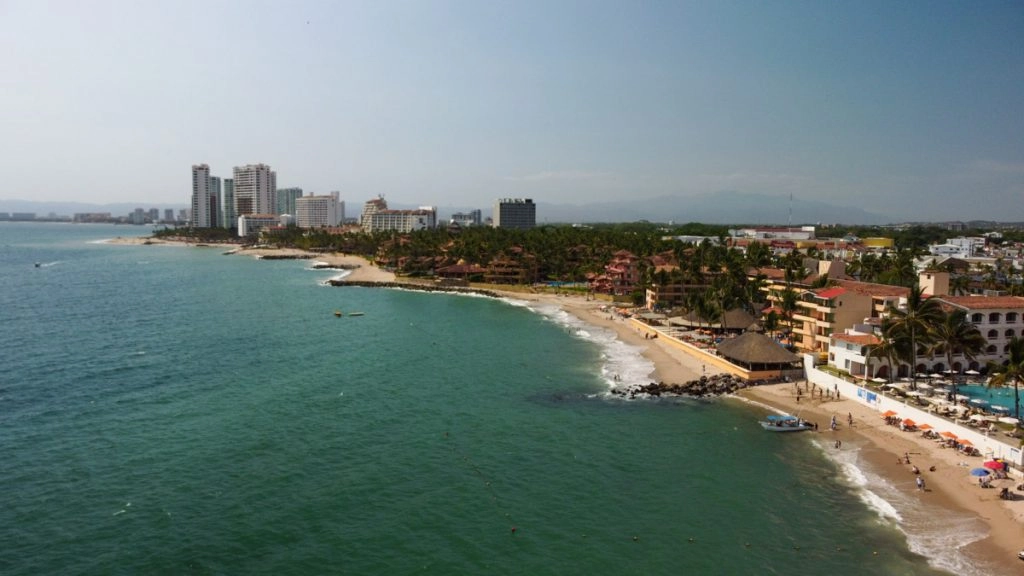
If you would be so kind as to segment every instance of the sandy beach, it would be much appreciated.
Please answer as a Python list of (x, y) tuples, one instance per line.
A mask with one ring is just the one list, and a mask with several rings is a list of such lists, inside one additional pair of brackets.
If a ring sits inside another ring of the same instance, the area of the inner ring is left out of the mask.
[[(859, 450), (859, 455), (875, 470), (909, 496), (922, 499), (937, 510), (944, 508), (976, 515), (988, 528), (988, 537), (963, 547), (960, 552), (973, 560), (991, 566), (993, 572), (1011, 574), (1019, 571), (1020, 563), (1015, 554), (1024, 547), (1024, 494), (1018, 493), (1016, 501), (1002, 501), (998, 496), (1000, 487), (1015, 489), (1020, 479), (995, 480), (989, 489), (980, 488), (969, 475), (970, 469), (981, 465), (983, 458), (965, 456), (925, 438), (918, 432), (905, 432), (886, 424), (875, 411), (854, 401), (811, 398), (805, 387), (801, 401), (797, 401), (796, 386), (806, 387), (806, 383), (789, 383), (748, 388), (740, 393), (743, 398), (818, 422), (821, 430), (810, 434), (820, 434), (830, 447), (837, 440), (843, 444), (837, 450)], [(647, 339), (628, 321), (600, 309), (608, 302), (573, 296), (526, 292), (498, 291), (504, 297), (558, 306), (588, 324), (613, 331), (621, 341), (636, 347), (656, 367), (649, 380), (682, 383), (719, 372), (714, 367), (659, 339)], [(236, 250), (233, 254), (257, 257), (304, 257), (353, 270), (346, 280), (365, 282), (395, 282), (395, 275), (374, 266), (364, 258), (352, 255), (308, 253), (300, 250), (263, 248), (243, 249), (233, 245), (210, 245), (225, 250)], [(121, 244), (186, 244), (181, 242), (142, 238), (119, 238), (111, 242)], [(912, 466), (917, 466), (926, 483), (926, 490), (918, 491)], [(828, 423), (834, 415), (839, 423), (837, 431), (828, 430)], [(848, 416), (853, 416), (853, 426), (846, 425)], [(911, 465), (904, 461), (905, 454), (911, 458)]]
[[(819, 399), (809, 400), (805, 382), (755, 387), (742, 391), (741, 396), (818, 423), (820, 430), (811, 434), (821, 434), (826, 445), (833, 445), (836, 440), (842, 443), (836, 450), (857, 449), (870, 466), (908, 496), (923, 499), (928, 506), (942, 507), (974, 514), (988, 526), (988, 537), (962, 548), (961, 552), (977, 562), (991, 563), (998, 567), (999, 573), (1019, 573), (1021, 561), (1015, 556), (1024, 546), (1024, 494), (1018, 493), (1016, 501), (1004, 501), (998, 498), (1000, 489), (1007, 486), (1013, 491), (1021, 479), (992, 480), (992, 488), (981, 488), (969, 474), (970, 469), (981, 466), (984, 458), (966, 456), (926, 438), (919, 432), (905, 432), (894, 426), (887, 425), (877, 412), (857, 402), (849, 400)], [(917, 491), (913, 466), (917, 467), (926, 484), (926, 491)], [(838, 430), (830, 431), (828, 425), (834, 415), (839, 423)], [(796, 385), (803, 387), (802, 399), (798, 402), (796, 396)], [(846, 422), (851, 414), (854, 421), (852, 428)], [(905, 456), (910, 456), (910, 465), (905, 462)]]

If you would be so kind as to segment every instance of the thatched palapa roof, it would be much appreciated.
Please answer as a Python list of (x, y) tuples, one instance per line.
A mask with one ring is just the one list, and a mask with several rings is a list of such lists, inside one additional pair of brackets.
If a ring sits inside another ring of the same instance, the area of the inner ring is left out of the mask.
[(800, 361), (799, 356), (788, 351), (776, 342), (764, 334), (753, 332), (747, 332), (737, 337), (723, 341), (717, 346), (718, 351), (722, 356), (739, 364), (748, 365), (773, 365), (790, 364)]

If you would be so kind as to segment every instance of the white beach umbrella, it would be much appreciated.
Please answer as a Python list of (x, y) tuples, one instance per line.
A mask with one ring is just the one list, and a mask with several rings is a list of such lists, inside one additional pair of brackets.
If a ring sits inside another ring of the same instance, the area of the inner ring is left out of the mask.
[(1006, 416), (998, 417), (998, 421), (1003, 423), (1016, 425), (1020, 422), (1017, 418)]
[(933, 388), (933, 386), (929, 384), (925, 383), (921, 383), (917, 386), (921, 389), (925, 390), (929, 390)]
[(969, 375), (978, 375), (981, 373), (975, 370), (968, 370), (964, 372), (964, 374)]

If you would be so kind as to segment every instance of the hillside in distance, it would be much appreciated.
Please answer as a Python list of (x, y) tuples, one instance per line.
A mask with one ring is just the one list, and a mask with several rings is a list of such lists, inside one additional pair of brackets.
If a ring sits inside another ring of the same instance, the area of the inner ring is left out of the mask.
[(876, 225), (904, 221), (903, 215), (873, 213), (857, 207), (839, 206), (820, 201), (789, 197), (727, 191), (687, 196), (667, 196), (580, 205), (548, 204), (537, 198), (537, 222), (624, 222), (644, 220), (655, 222), (697, 222), (713, 224), (746, 224), (775, 225), (816, 223)]

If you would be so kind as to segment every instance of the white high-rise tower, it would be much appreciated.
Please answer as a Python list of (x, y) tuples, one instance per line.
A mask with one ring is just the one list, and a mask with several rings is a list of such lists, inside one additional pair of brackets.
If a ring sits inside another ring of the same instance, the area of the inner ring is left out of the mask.
[(210, 167), (206, 164), (192, 165), (192, 199), (191, 226), (199, 228), (207, 228), (211, 226), (211, 215), (210, 211), (211, 199)]
[(276, 180), (276, 173), (264, 164), (239, 166), (233, 169), (235, 216), (254, 214), (276, 214), (275, 202)]

